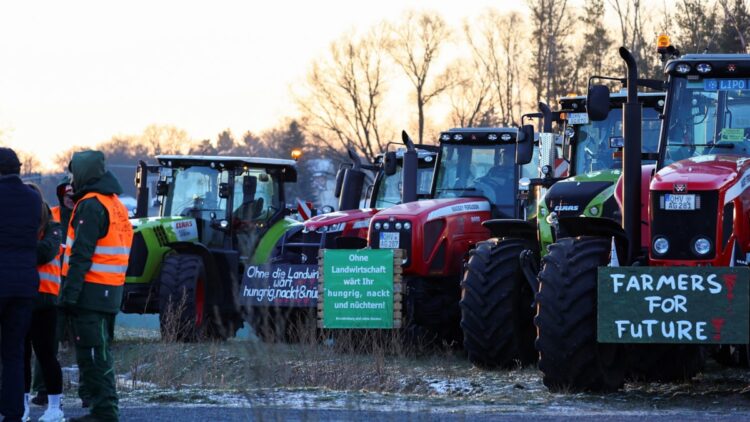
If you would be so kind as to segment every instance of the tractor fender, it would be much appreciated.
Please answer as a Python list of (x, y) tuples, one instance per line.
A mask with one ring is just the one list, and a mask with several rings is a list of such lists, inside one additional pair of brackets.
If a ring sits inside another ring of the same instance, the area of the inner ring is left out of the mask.
[(536, 241), (537, 235), (537, 231), (536, 224), (533, 222), (519, 219), (494, 219), (483, 222), (482, 225), (490, 231), (492, 236), (497, 238), (510, 237), (520, 238), (528, 240), (532, 240)]
[(620, 223), (608, 218), (572, 216), (558, 219), (558, 232), (557, 239), (565, 237), (594, 236), (614, 238), (617, 246), (618, 255), (623, 257), (627, 256), (628, 246), (629, 242), (626, 234)]

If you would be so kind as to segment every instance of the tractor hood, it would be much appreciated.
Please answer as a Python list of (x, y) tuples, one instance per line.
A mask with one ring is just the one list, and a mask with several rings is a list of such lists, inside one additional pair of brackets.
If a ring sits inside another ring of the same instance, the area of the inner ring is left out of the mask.
[(423, 217), (425, 222), (446, 216), (464, 213), (485, 211), (490, 213), (490, 204), (485, 198), (479, 197), (462, 197), (460, 198), (448, 198), (425, 200), (397, 205), (379, 212), (376, 217), (376, 219), (407, 216)]
[[(734, 155), (705, 155), (675, 162), (657, 172), (650, 185), (651, 191), (671, 191), (678, 192), (694, 190), (722, 190), (729, 185), (733, 185), (738, 178), (750, 167), (750, 162)], [(742, 183), (746, 186), (750, 183), (750, 173), (743, 177)]]
[[(554, 211), (560, 217), (586, 215), (612, 217), (609, 215), (601, 215), (604, 211), (604, 203), (611, 197), (614, 190), (614, 184), (620, 176), (621, 170), (603, 170), (578, 175), (560, 181), (551, 186), (544, 197), (543, 207), (549, 212)], [(592, 215), (589, 210), (597, 210)]]
[(323, 227), (332, 226), (354, 222), (362, 221), (363, 227), (367, 227), (370, 218), (378, 212), (378, 210), (373, 208), (368, 208), (364, 209), (357, 209), (342, 211), (338, 211), (315, 216), (305, 221), (304, 224), (305, 230), (310, 231), (315, 231)]

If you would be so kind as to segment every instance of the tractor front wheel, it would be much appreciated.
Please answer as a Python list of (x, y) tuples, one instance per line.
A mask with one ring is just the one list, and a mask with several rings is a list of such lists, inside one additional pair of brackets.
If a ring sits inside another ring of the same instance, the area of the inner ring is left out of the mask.
[(604, 392), (615, 391), (623, 385), (626, 365), (622, 345), (597, 343), (597, 267), (607, 265), (609, 259), (611, 240), (605, 237), (584, 237), (564, 238), (549, 246), (549, 253), (542, 260), (542, 268), (539, 275), (540, 290), (537, 296), (537, 314), (535, 321), (538, 331), (536, 346), (540, 353), (539, 367), (543, 374), (543, 383), (552, 391), (583, 391)]
[(207, 311), (206, 300), (206, 273), (201, 256), (185, 254), (175, 254), (166, 257), (162, 265), (159, 282), (159, 294), (160, 328), (163, 339), (174, 341), (194, 341), (209, 338), (221, 337), (220, 330), (215, 323), (215, 317)]
[(525, 366), (536, 362), (538, 355), (534, 347), (536, 332), (533, 322), (533, 293), (520, 267), (519, 256), (528, 246), (526, 240), (515, 238), (492, 239), (478, 243), (475, 249), (470, 252), (470, 256), (462, 284), (461, 313), (461, 326), (463, 333), (463, 344), (470, 361), (476, 366), (489, 368), (513, 368), (519, 364)]

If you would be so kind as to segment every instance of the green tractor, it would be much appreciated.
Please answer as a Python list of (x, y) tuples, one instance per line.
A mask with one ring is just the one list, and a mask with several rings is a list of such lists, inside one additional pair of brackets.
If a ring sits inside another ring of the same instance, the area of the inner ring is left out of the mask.
[[(529, 219), (499, 222), (489, 221), (484, 225), (495, 228), (490, 239), (479, 243), (470, 253), (462, 284), (463, 293), (461, 302), (464, 345), (471, 363), (488, 368), (507, 368), (535, 362), (537, 354), (533, 347), (536, 331), (532, 320), (534, 313), (534, 294), (538, 292), (537, 276), (541, 256), (547, 255), (547, 247), (560, 237), (564, 237), (566, 218), (570, 216), (587, 216), (620, 220), (620, 211), (614, 196), (615, 185), (621, 173), (622, 113), (618, 108), (627, 100), (624, 92), (610, 96), (611, 112), (602, 121), (589, 121), (586, 111), (586, 96), (564, 97), (559, 102), (562, 111), (553, 113), (544, 104), (540, 104), (545, 128), (538, 136), (542, 177), (521, 182), (534, 187), (538, 199), (536, 214)], [(659, 115), (664, 105), (664, 93), (642, 93), (638, 96), (643, 103), (643, 136), (645, 153), (656, 153), (660, 122)], [(552, 121), (557, 122), (562, 134), (562, 143), (552, 132)]]
[[(132, 219), (134, 235), (121, 310), (125, 313), (159, 313), (162, 336), (178, 340), (232, 337), (243, 323), (244, 314), (240, 296), (240, 281), (247, 266), (266, 262), (289, 225), (294, 224), (285, 205), (284, 184), (297, 181), (296, 163), (292, 160), (248, 157), (158, 155), (158, 166), (149, 166), (140, 161), (136, 177), (138, 200), (136, 218)], [(159, 217), (146, 217), (150, 198), (149, 174), (159, 174), (155, 185), (156, 199), (160, 205)]]

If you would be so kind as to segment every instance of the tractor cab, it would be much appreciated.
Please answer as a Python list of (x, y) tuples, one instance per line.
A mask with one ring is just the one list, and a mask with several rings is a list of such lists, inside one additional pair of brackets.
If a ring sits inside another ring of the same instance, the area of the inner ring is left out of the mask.
[[(433, 199), (480, 197), (486, 199), (493, 217), (500, 218), (512, 218), (518, 216), (523, 212), (517, 200), (519, 183), (523, 170), (520, 166), (515, 166), (517, 129), (508, 128), (489, 129), (483, 128), (463, 128), (450, 130), (440, 134), (440, 159), (433, 187)], [(536, 170), (536, 165), (531, 163), (524, 166)]]
[(664, 140), (665, 144), (660, 157), (660, 168), (677, 161), (700, 156), (728, 155), (750, 157), (750, 79), (750, 70), (747, 66), (750, 61), (750, 55), (732, 55), (712, 54), (710, 55), (686, 55), (669, 63), (665, 70), (669, 77), (670, 105), (665, 115)]
[[(610, 95), (610, 108), (604, 120), (591, 120), (586, 113), (586, 96), (563, 97), (559, 101), (565, 123), (566, 157), (571, 164), (570, 175), (580, 175), (599, 171), (620, 170), (622, 166), (623, 129), (621, 105), (626, 101), (626, 93), (622, 91)], [(642, 127), (643, 153), (654, 154), (658, 151), (658, 138), (661, 125), (660, 115), (664, 106), (664, 93), (639, 93), (638, 97), (643, 107)]]
[(237, 249), (240, 254), (240, 261), (246, 263), (252, 259), (259, 241), (268, 229), (287, 214), (284, 198), (283, 183), (297, 180), (294, 161), (268, 158), (190, 156), (163, 155), (156, 157), (162, 167), (158, 188), (163, 197), (160, 215), (188, 217), (195, 220), (199, 242), (209, 248)]

